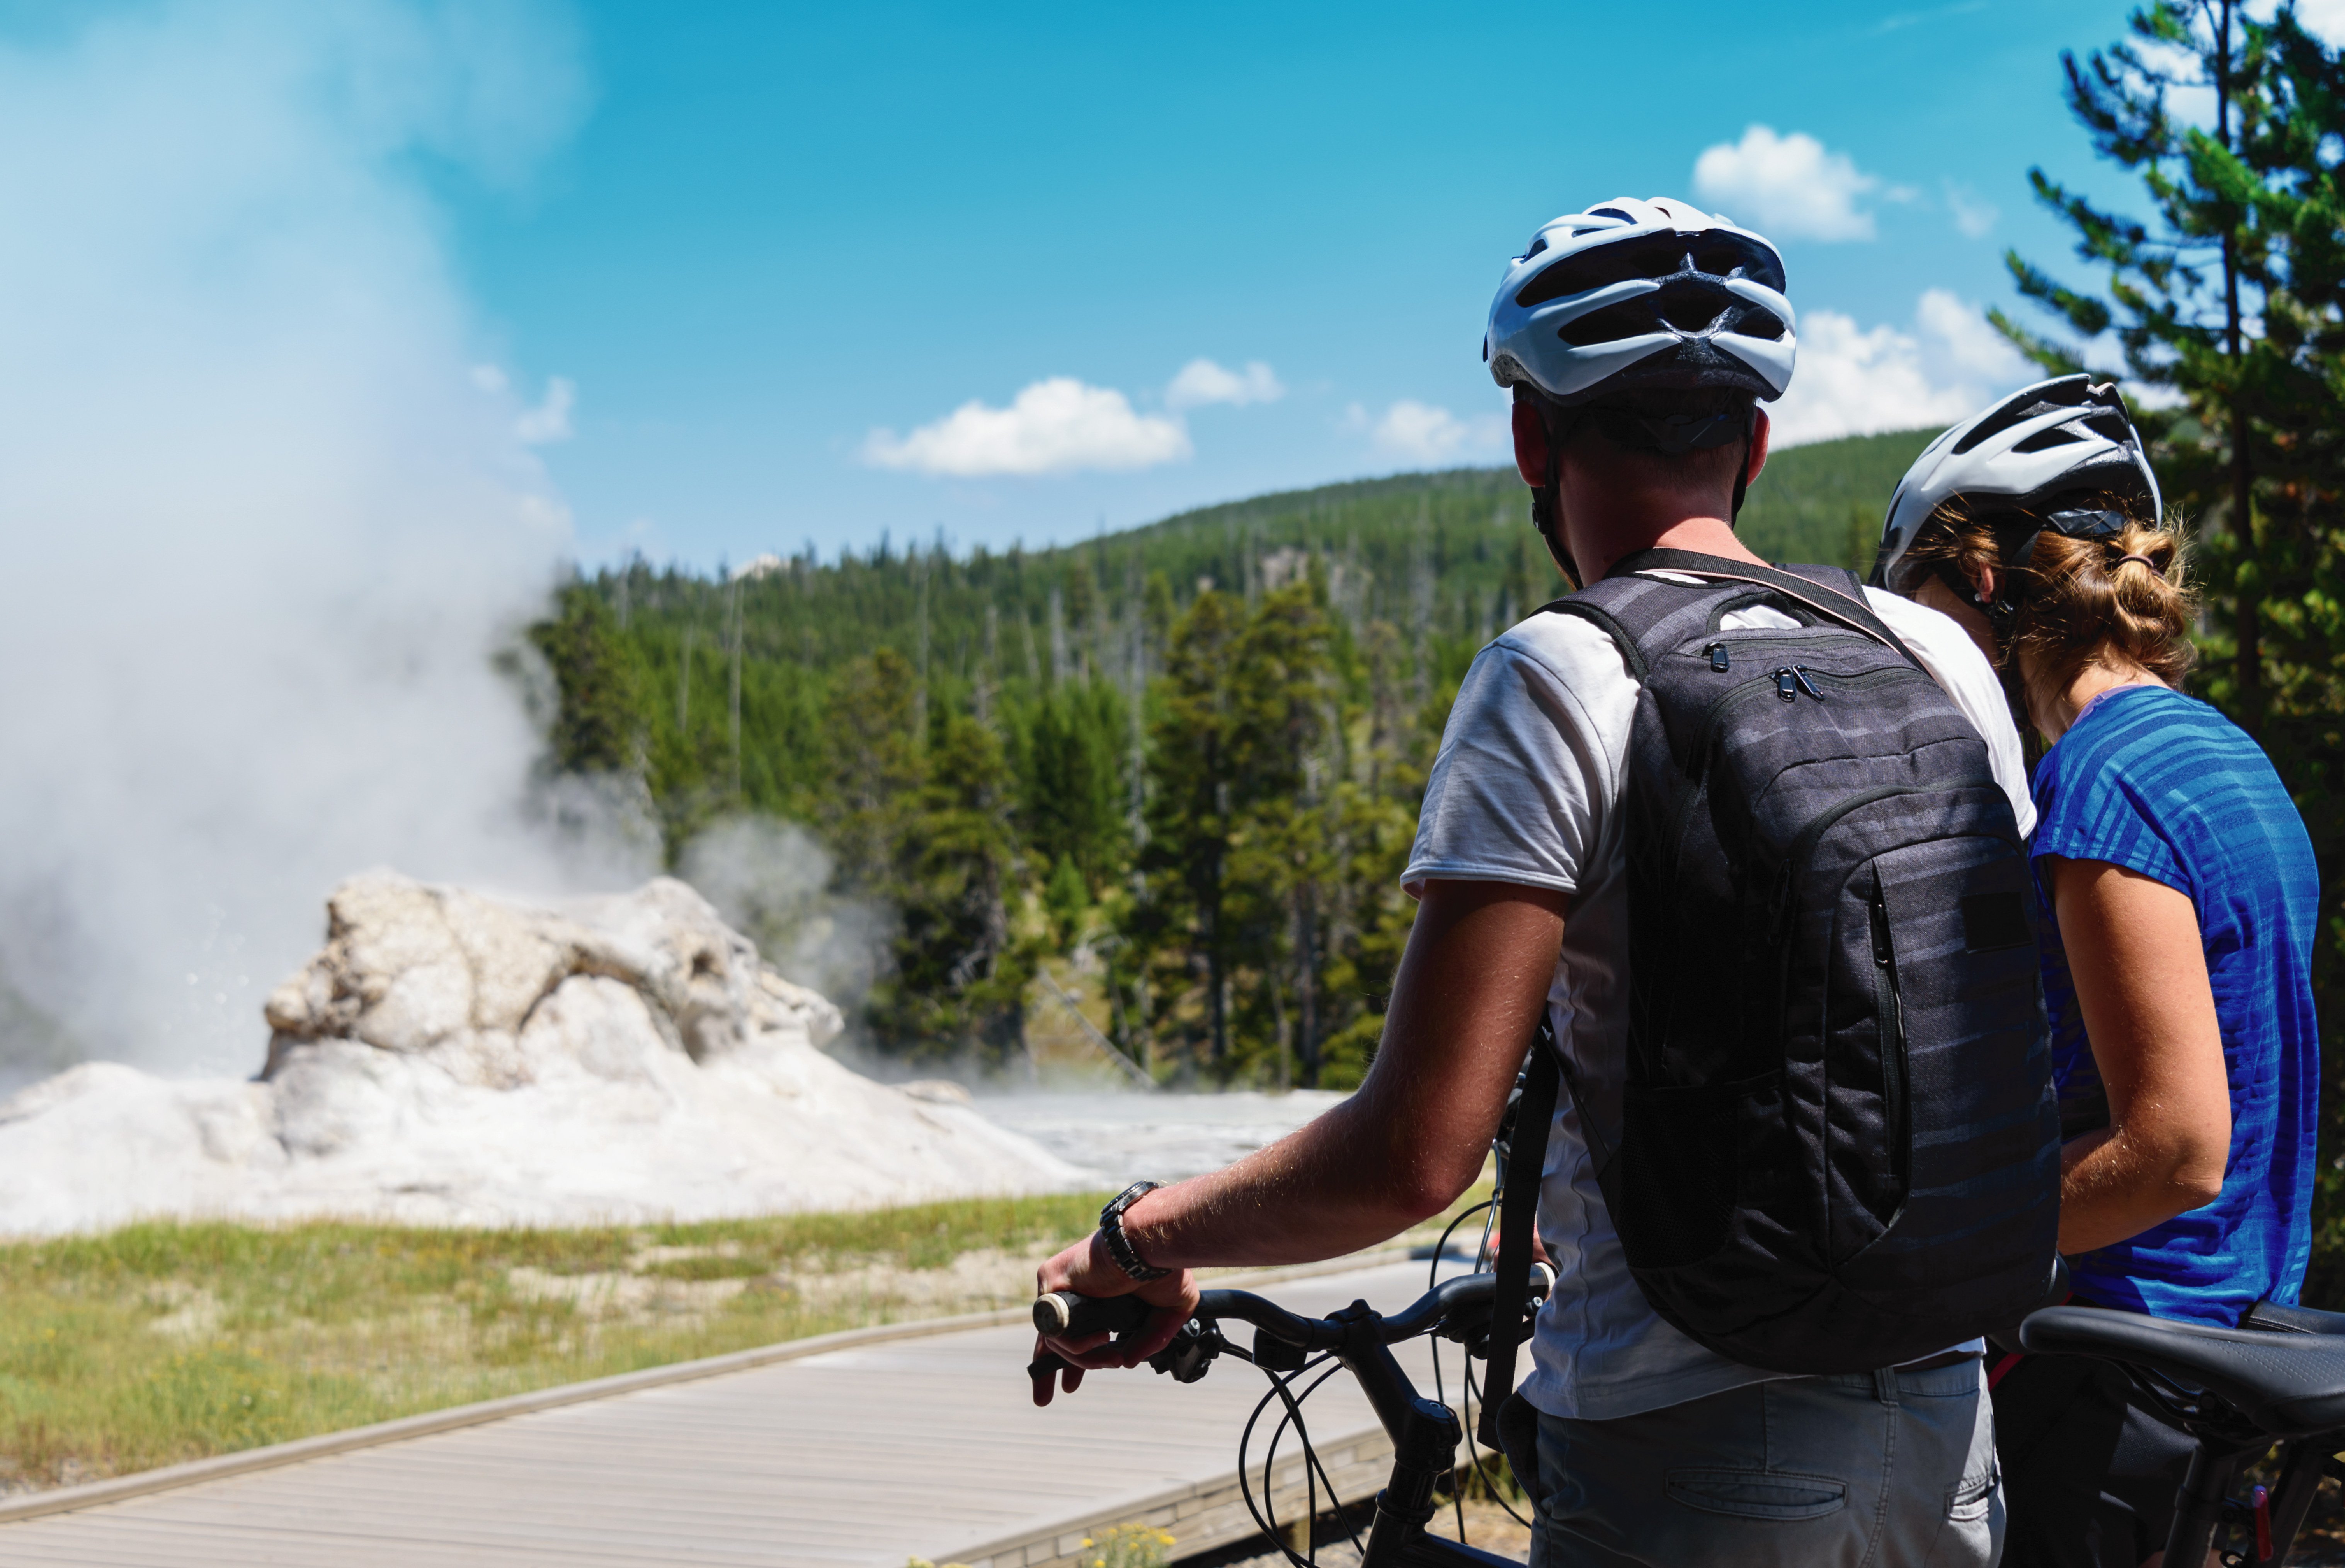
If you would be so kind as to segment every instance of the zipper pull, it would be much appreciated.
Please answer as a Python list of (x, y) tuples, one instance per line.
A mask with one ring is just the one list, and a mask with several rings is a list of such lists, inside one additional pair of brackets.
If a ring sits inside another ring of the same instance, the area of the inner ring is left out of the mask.
[(1714, 642), (1707, 646), (1705, 651), (1709, 657), (1711, 668), (1716, 673), (1728, 673), (1730, 667), (1728, 646), (1722, 642)]
[(1799, 687), (1813, 699), (1820, 701), (1823, 700), (1823, 695), (1810, 680), (1808, 673), (1802, 666), (1793, 666), (1792, 670)]
[(1887, 968), (1893, 956), (1885, 902), (1876, 894), (1870, 907), (1873, 954), (1877, 967)]
[(1795, 702), (1798, 695), (1798, 674), (1792, 667), (1782, 667), (1772, 672), (1778, 697), (1786, 702)]

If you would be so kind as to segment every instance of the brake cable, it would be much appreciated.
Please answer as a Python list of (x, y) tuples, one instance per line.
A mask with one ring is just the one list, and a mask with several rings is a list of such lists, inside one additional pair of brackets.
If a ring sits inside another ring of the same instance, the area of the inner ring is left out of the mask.
[[(1262, 1369), (1273, 1386), (1255, 1407), (1241, 1436), (1238, 1468), (1242, 1496), (1257, 1527), (1296, 1568), (1315, 1568), (1315, 1542), (1305, 1539), (1311, 1553), (1307, 1558), (1294, 1552), (1277, 1533), (1272, 1471), (1277, 1441), (1291, 1419), (1304, 1446), (1309, 1519), (1315, 1525), (1315, 1498), (1318, 1487), (1324, 1485), (1350, 1537), (1355, 1552), (1364, 1552), (1354, 1526), (1310, 1441), (1299, 1404), (1342, 1368), (1331, 1365), (1297, 1397), (1292, 1393), (1291, 1384), (1304, 1374), (1335, 1359), (1332, 1351), (1316, 1358), (1284, 1379), (1269, 1369)], [(1246, 1453), (1259, 1419), (1274, 1397), (1285, 1400), (1287, 1412), (1274, 1433), (1264, 1466), (1262, 1506), (1256, 1506), (1247, 1477)]]
[[(1531, 1523), (1513, 1509), (1483, 1461), (1481, 1446), (1472, 1440), (1474, 1406), (1480, 1402), (1480, 1391), (1475, 1383), (1470, 1355), (1464, 1357), (1461, 1396), (1470, 1463), (1493, 1501), (1517, 1523), (1529, 1530)], [(1452, 1232), (1477, 1213), (1484, 1214), (1483, 1234), (1475, 1257), (1477, 1273), (1488, 1260), (1491, 1234), (1502, 1192), (1495, 1191), (1490, 1198), (1460, 1212), (1442, 1232), (1428, 1267), (1427, 1288), (1438, 1286), (1438, 1268)], [(1446, 1403), (1438, 1335), (1429, 1337), (1436, 1400)], [(1452, 1492), (1460, 1544), (1467, 1541), (1461, 1494), (1453, 1474)]]
[[(1459, 1212), (1440, 1233), (1428, 1265), (1427, 1290), (1438, 1288), (1438, 1268), (1446, 1254), (1449, 1237), (1460, 1225), (1477, 1212), (1484, 1214), (1484, 1227), (1475, 1258), (1477, 1273), (1487, 1256), (1491, 1230), (1497, 1216), (1499, 1193), (1495, 1190), (1491, 1198)], [(1447, 1404), (1439, 1348), (1439, 1335), (1429, 1337), (1436, 1401)], [(1462, 1489), (1456, 1484), (1453, 1471), (1452, 1485), (1453, 1502), (1460, 1544), (1467, 1543), (1467, 1529), (1463, 1511)], [(1469, 1435), (1472, 1431), (1470, 1400), (1463, 1412)], [(1470, 1382), (1470, 1355), (1462, 1371)]]

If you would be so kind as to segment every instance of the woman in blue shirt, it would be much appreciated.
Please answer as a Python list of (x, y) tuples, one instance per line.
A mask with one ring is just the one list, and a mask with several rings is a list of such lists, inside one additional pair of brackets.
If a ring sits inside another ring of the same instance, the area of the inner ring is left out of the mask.
[[(2308, 835), (2285, 788), (2255, 742), (2211, 708), (2176, 689), (2193, 656), (2179, 541), (2161, 526), (2155, 482), (2115, 391), (2076, 375), (2025, 389), (1932, 443), (1893, 499), (1876, 578), (1961, 620), (1995, 662), (2047, 748), (2033, 776), (2039, 822), (2031, 840), (2051, 1044), (2065, 1141), (2060, 1239), (2080, 1301), (2228, 1326), (2259, 1299), (2295, 1302), (2309, 1256), (2319, 1044), (2309, 980), (2320, 883)], [(2133, 1568), (2159, 1550), (2189, 1442), (2136, 1407), (2117, 1369), (2079, 1358), (2028, 1357), (1996, 1367), (1993, 1388), (2008, 1514), (2005, 1563)]]

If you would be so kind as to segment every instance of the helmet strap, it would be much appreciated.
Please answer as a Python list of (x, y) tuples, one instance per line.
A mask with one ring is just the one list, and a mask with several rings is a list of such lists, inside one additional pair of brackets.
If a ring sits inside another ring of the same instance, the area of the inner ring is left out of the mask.
[(1993, 602), (1982, 597), (1968, 576), (1951, 559), (1937, 562), (1934, 574), (1953, 594), (1985, 616), (1999, 647), (2007, 647), (2014, 634), (2019, 606), (2015, 574), (2006, 567), (2003, 573), (2002, 591)]
[(1729, 522), (1731, 527), (1739, 518), (1739, 514), (1745, 500), (1751, 452), (1755, 437), (1757, 406), (1754, 402), (1746, 419), (1743, 434), (1742, 454), (1738, 469), (1731, 503)]
[(1587, 585), (1564, 539), (1559, 484), (1560, 452), (1573, 436), (1583, 415), (1579, 409), (1560, 409), (1542, 403), (1542, 421), (1547, 431), (1545, 484), (1533, 492), (1531, 514), (1533, 527), (1540, 534), (1552, 559), (1566, 575), (1575, 591)]
[(1562, 537), (1556, 487), (1551, 484), (1533, 492), (1531, 511), (1533, 526), (1539, 534), (1552, 558), (1567, 575), (1575, 591), (1584, 585), (1575, 561)]

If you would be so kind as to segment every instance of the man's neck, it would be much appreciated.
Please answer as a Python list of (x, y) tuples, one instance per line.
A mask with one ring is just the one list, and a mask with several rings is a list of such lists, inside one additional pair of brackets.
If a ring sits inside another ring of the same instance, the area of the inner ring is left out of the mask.
[(1585, 541), (1573, 537), (1574, 558), (1588, 570), (1587, 583), (1601, 580), (1620, 559), (1650, 548), (1667, 548), (1708, 555), (1753, 565), (1764, 565), (1764, 560), (1743, 545), (1729, 522), (1715, 516), (1698, 515), (1664, 522), (1659, 520), (1602, 519), (1589, 531), (1598, 536)]

